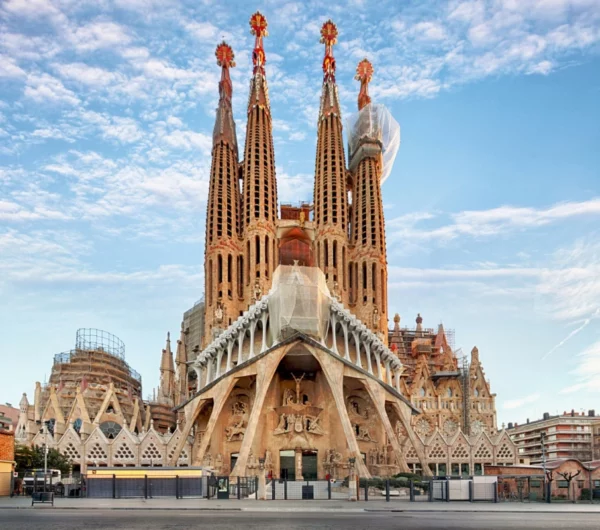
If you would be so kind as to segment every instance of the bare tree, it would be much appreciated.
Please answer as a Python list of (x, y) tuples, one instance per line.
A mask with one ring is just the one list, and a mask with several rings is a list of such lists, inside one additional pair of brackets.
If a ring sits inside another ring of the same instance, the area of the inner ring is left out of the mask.
[(568, 499), (570, 499), (571, 495), (571, 483), (573, 479), (580, 475), (582, 470), (581, 469), (576, 472), (577, 473), (569, 472), (557, 472), (557, 474), (561, 476), (568, 484)]

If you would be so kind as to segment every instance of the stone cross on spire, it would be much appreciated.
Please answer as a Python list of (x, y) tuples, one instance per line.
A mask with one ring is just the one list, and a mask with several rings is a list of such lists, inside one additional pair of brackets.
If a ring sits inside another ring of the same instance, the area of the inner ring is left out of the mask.
[(268, 27), (267, 19), (258, 11), (252, 15), (250, 19), (251, 34), (255, 35), (255, 44), (252, 56), (254, 67), (253, 73), (255, 74), (260, 71), (264, 76), (264, 65), (266, 61), (262, 38), (268, 36), (267, 26)]
[(356, 71), (355, 79), (360, 81), (360, 89), (358, 97), (358, 109), (361, 110), (367, 105), (371, 103), (371, 99), (368, 93), (368, 85), (371, 81), (374, 70), (372, 65), (365, 57), (358, 65)]
[(338, 31), (336, 26), (330, 19), (324, 23), (321, 29), (321, 37), (320, 42), (325, 44), (325, 55), (323, 61), (324, 82), (329, 81), (335, 83), (335, 69), (336, 71), (335, 59), (333, 55), (333, 45), (337, 44)]
[(222, 99), (226, 96), (230, 101), (232, 96), (232, 82), (229, 73), (229, 69), (236, 66), (234, 60), (235, 56), (231, 47), (224, 41), (217, 46), (215, 53), (218, 66), (222, 67), (221, 78), (219, 85), (219, 91)]

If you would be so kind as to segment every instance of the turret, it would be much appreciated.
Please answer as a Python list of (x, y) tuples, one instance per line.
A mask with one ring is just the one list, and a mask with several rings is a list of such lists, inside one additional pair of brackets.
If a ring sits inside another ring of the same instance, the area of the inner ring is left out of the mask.
[(160, 385), (158, 398), (159, 402), (173, 406), (174, 404), (174, 381), (175, 373), (170, 341), (170, 332), (167, 335), (166, 347), (162, 351), (160, 370)]
[(344, 304), (348, 304), (348, 291), (349, 285), (347, 256), (348, 252), (348, 197), (346, 164), (343, 144), (342, 125), (338, 91), (335, 78), (335, 60), (332, 47), (337, 43), (338, 28), (329, 20), (323, 24), (321, 31), (321, 42), (325, 44), (325, 53), (323, 63), (324, 74), (320, 104), (315, 169), (314, 202), (314, 220), (316, 228), (317, 264), (323, 270), (330, 290), (339, 293)]
[(251, 33), (255, 36), (255, 43), (252, 55), (253, 67), (247, 111), (248, 118), (245, 143), (243, 167), (243, 196), (242, 207), (244, 251), (243, 249), (243, 278), (246, 307), (270, 289), (273, 273), (277, 263), (276, 225), (277, 215), (277, 195), (271, 113), (265, 69), (266, 58), (262, 39), (267, 36), (267, 20), (259, 11), (250, 18)]
[(373, 74), (373, 68), (369, 60), (365, 59), (358, 64), (355, 77), (361, 84), (358, 100), (359, 114), (350, 134), (350, 166), (353, 181), (352, 198), (352, 215), (350, 241), (352, 248), (352, 271), (350, 302), (354, 305), (356, 315), (375, 331), (387, 330), (387, 269), (384, 219), (381, 188), (381, 180), (383, 168), (381, 132), (377, 114), (373, 110), (367, 88)]
[(238, 316), (243, 298), (243, 285), (241, 277), (243, 266), (242, 248), (240, 238), (241, 229), (240, 214), (240, 197), (238, 173), (238, 148), (232, 106), (232, 85), (228, 69), (235, 67), (234, 54), (230, 46), (223, 41), (216, 49), (217, 64), (221, 67), (221, 79), (219, 83), (219, 101), (213, 135), (212, 159), (207, 210), (205, 256), (205, 297), (206, 295), (204, 342), (209, 343)]
[(179, 341), (178, 339), (177, 346), (175, 362), (176, 368), (176, 406), (187, 400), (188, 394), (188, 377), (187, 362), (188, 362), (186, 333), (182, 322)]

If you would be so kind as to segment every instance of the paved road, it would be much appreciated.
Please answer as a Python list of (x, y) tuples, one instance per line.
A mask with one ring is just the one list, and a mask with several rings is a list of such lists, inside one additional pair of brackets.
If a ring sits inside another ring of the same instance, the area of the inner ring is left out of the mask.
[(504, 513), (357, 513), (351, 514), (329, 513), (290, 513), (200, 512), (154, 511), (150, 512), (118, 510), (57, 510), (44, 507), (36, 510), (0, 510), (0, 529), (21, 530), (86, 530), (115, 529), (174, 530), (196, 529), (201, 527), (219, 530), (241, 527), (245, 530), (298, 529), (345, 529), (349, 530), (360, 529), (394, 530), (403, 529), (506, 529), (515, 530), (592, 529), (597, 530), (599, 526), (598, 514), (526, 514)]

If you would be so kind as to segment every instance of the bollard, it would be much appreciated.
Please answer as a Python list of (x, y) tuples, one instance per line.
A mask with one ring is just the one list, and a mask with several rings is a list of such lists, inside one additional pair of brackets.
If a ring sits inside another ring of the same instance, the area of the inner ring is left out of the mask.
[(494, 503), (498, 503), (498, 491), (497, 484), (495, 488), (494, 486)]
[(175, 480), (175, 489), (176, 499), (179, 499), (180, 497), (180, 490), (179, 492), (180, 486), (179, 481), (179, 477), (180, 476), (176, 475)]
[(288, 483), (287, 479), (284, 479), (283, 484), (284, 482), (284, 500), (287, 500), (288, 498), (288, 489), (287, 487)]
[(237, 499), (240, 500), (241, 498), (241, 479), (238, 475), (237, 480)]
[(386, 479), (385, 488), (385, 490), (386, 502), (390, 502), (390, 483), (389, 479)]
[(271, 480), (272, 498), (272, 500), (276, 500), (276, 481), (272, 479)]
[(114, 473), (112, 476), (112, 498), (115, 499), (116, 497), (116, 476)]
[(449, 491), (450, 490), (449, 485), (449, 480), (446, 480), (445, 485), (446, 502), (450, 502), (450, 498)]
[(364, 500), (366, 501), (370, 500), (368, 498), (368, 487), (369, 489), (368, 479), (365, 479), (365, 487), (364, 496)]
[(414, 502), (415, 501), (414, 488), (414, 481), (411, 479), (409, 482), (409, 498), (410, 502)]
[(546, 485), (546, 501), (547, 503), (551, 503), (551, 482), (547, 482)]
[(433, 481), (432, 478), (429, 482), (428, 495), (428, 500), (429, 502), (433, 502)]
[(332, 479), (328, 480), (328, 500), (331, 500), (332, 496), (331, 480)]
[(473, 502), (473, 501), (474, 491), (473, 493), (474, 488), (472, 480), (470, 481), (469, 482), (469, 502)]

